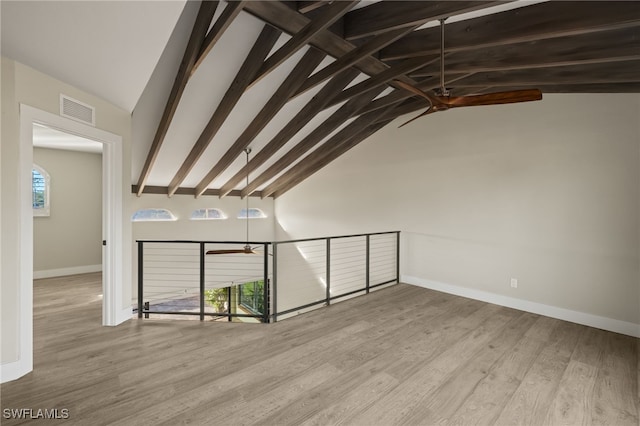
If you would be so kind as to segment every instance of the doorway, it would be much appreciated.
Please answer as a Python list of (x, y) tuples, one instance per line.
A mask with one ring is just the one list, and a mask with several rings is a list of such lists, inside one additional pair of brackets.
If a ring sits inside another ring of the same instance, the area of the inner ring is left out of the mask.
[(103, 170), (102, 184), (103, 200), (103, 232), (102, 273), (103, 279), (102, 326), (115, 326), (131, 318), (131, 309), (129, 297), (125, 297), (125, 283), (130, 283), (131, 277), (126, 275), (123, 224), (123, 145), (121, 136), (57, 115), (21, 103), (20, 108), (20, 190), (18, 210), (20, 217), (20, 323), (19, 327), (20, 345), (20, 373), (25, 374), (33, 369), (33, 221), (31, 192), (33, 161), (33, 125), (37, 124), (99, 142), (103, 144), (102, 166)]

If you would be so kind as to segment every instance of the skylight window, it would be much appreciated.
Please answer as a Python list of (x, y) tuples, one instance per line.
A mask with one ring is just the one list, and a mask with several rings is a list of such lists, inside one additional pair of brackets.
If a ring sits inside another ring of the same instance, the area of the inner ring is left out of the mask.
[(193, 211), (190, 216), (190, 220), (222, 220), (227, 219), (227, 215), (221, 210), (216, 208), (202, 208)]
[(131, 220), (134, 222), (161, 221), (176, 221), (177, 219), (174, 214), (170, 211), (166, 209), (158, 208), (150, 208), (148, 209), (143, 209), (136, 211), (133, 215)]

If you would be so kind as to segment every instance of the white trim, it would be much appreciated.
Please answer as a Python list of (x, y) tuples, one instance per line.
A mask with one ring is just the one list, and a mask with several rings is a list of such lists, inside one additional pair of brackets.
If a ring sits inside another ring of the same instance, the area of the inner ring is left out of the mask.
[(6, 363), (0, 365), (0, 383), (4, 383), (6, 382), (15, 380), (29, 373), (32, 369), (32, 365), (27, 362), (23, 359), (19, 359), (18, 361)]
[(640, 337), (640, 324), (633, 323), (562, 308), (496, 294), (492, 293), (415, 277), (404, 275), (401, 278), (401, 282), (455, 295), (537, 314), (567, 321), (635, 337)]
[(120, 324), (132, 319), (133, 315), (133, 308), (131, 307), (127, 307), (129, 308), (125, 308), (118, 312), (116, 316), (117, 324)]
[(34, 271), (33, 275), (33, 279), (38, 279), (58, 277), (81, 274), (98, 272), (102, 272), (102, 264), (95, 265), (89, 265), (73, 267), (54, 269), (48, 270)]
[(31, 172), (33, 165), (33, 124), (38, 123), (59, 130), (103, 143), (104, 148), (103, 155), (103, 235), (109, 244), (103, 250), (103, 293), (102, 324), (112, 326), (119, 324), (122, 320), (121, 309), (124, 283), (130, 282), (130, 277), (124, 276), (123, 239), (123, 144), (121, 136), (20, 103), (19, 193), (18, 212), (20, 218), (19, 289), (18, 339), (19, 351), (18, 368), (14, 370), (24, 375), (33, 369), (33, 220), (31, 201)]

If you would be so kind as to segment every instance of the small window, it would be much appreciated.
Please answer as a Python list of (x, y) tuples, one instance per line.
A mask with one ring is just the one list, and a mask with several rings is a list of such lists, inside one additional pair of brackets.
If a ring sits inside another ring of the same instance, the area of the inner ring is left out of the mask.
[(258, 219), (267, 218), (267, 215), (261, 210), (257, 208), (248, 208), (250, 209), (243, 208), (239, 213), (237, 217), (239, 219)]
[(50, 216), (50, 176), (43, 168), (35, 164), (34, 163), (32, 171), (32, 198), (33, 216), (43, 217)]
[(132, 222), (157, 221), (176, 221), (177, 219), (172, 212), (166, 209), (154, 208), (150, 208), (148, 209), (142, 209), (135, 212), (132, 217)]
[(215, 208), (203, 208), (192, 211), (190, 219), (193, 220), (223, 220), (228, 218), (225, 213), (219, 209)]

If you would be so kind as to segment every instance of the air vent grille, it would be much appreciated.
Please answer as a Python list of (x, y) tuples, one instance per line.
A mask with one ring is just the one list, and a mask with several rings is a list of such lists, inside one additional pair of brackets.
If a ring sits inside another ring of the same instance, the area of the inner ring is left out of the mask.
[(60, 96), (60, 115), (64, 117), (70, 118), (90, 125), (95, 127), (95, 108), (91, 106), (79, 101), (62, 94)]

